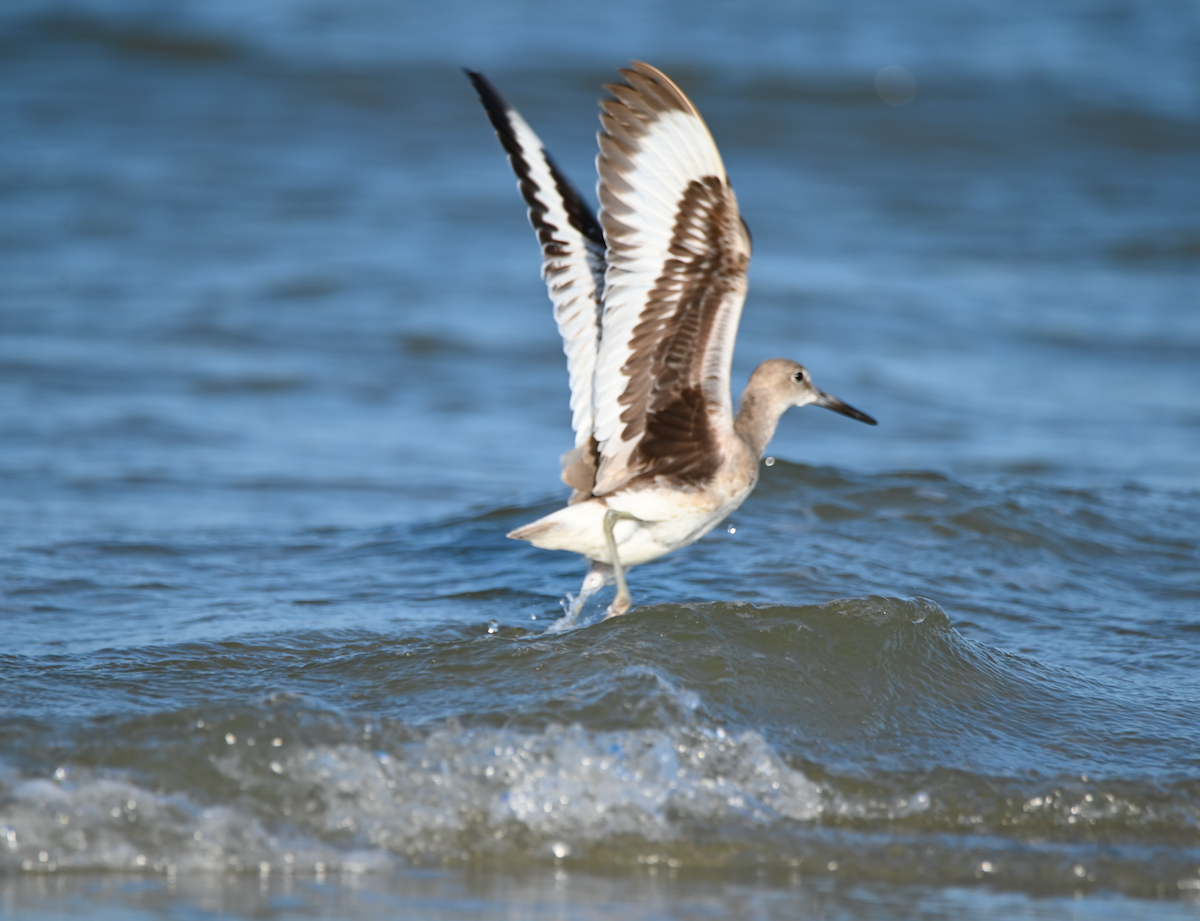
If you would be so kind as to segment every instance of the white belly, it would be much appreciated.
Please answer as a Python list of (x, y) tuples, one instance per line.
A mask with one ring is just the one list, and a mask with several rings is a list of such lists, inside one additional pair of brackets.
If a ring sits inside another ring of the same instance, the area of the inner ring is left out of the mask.
[(604, 533), (604, 517), (609, 508), (633, 515), (636, 520), (621, 519), (616, 522), (613, 532), (620, 562), (627, 567), (650, 561), (698, 540), (739, 507), (755, 485), (751, 482), (732, 494), (708, 490), (685, 491), (652, 487), (619, 492), (566, 507), (511, 532), (508, 537), (527, 540), (539, 548), (571, 551), (600, 562), (613, 564)]

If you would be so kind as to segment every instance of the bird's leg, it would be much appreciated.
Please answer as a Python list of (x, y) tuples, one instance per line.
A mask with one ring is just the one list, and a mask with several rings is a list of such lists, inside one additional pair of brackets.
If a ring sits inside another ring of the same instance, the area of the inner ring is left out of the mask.
[(579, 594), (574, 603), (569, 614), (569, 618), (575, 618), (579, 616), (588, 600), (604, 587), (613, 581), (613, 568), (607, 564), (596, 561), (590, 561), (590, 566), (581, 587)]
[(614, 527), (617, 521), (623, 519), (638, 521), (636, 517), (630, 513), (612, 509), (608, 509), (605, 514), (604, 523), (605, 537), (612, 561), (612, 565), (617, 586), (617, 594), (607, 610), (606, 619), (626, 613), (632, 606), (632, 600), (627, 585), (624, 573), (624, 567), (620, 564), (614, 533)]

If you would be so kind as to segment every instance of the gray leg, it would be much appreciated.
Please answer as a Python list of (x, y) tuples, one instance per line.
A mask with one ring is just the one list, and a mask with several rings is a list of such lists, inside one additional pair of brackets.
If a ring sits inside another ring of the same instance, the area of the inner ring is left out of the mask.
[(588, 600), (604, 587), (614, 581), (613, 568), (607, 564), (596, 561), (590, 561), (590, 566), (583, 582), (578, 596), (570, 611), (569, 617), (573, 619), (581, 613)]
[(632, 601), (625, 578), (624, 569), (620, 562), (613, 531), (616, 522), (622, 519), (639, 520), (630, 513), (609, 509), (605, 512), (604, 528), (607, 545), (612, 559), (612, 566), (617, 586), (617, 594), (607, 611), (606, 618), (625, 614), (632, 606)]

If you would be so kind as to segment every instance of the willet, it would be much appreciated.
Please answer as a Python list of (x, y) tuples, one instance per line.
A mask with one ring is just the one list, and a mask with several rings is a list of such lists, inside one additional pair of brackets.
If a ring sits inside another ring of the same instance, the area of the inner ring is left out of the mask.
[(753, 370), (735, 416), (729, 387), (732, 355), (745, 293), (751, 241), (714, 141), (695, 106), (666, 74), (643, 62), (620, 71), (626, 83), (607, 87), (614, 97), (601, 101), (597, 190), (600, 206), (598, 220), (545, 150), (537, 135), (481, 74), (467, 71), (514, 170), (543, 253), (543, 271), (567, 358), (576, 447), (562, 457), (562, 480), (574, 490), (567, 506), (507, 534), (540, 548), (579, 552), (591, 562), (572, 614), (598, 590), (615, 579), (618, 589), (607, 616), (626, 613), (632, 604), (624, 571), (697, 541), (742, 504), (757, 483), (760, 461), (784, 411), (812, 403), (873, 425), (876, 420), (816, 387), (805, 367), (788, 359), (768, 359)]

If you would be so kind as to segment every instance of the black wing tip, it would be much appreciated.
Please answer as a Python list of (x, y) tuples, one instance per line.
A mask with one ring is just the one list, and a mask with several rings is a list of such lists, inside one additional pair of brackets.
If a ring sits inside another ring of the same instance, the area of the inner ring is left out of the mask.
[(481, 92), (485, 89), (495, 92), (495, 89), (487, 78), (481, 72), (473, 70), (469, 67), (463, 66), (461, 69), (476, 90)]
[[(518, 141), (513, 129), (512, 116), (517, 112), (482, 73), (463, 67), (465, 73), (475, 89), (490, 121), (520, 181), (522, 193), (531, 209), (545, 210), (545, 205), (537, 201), (535, 193), (541, 190), (535, 185), (529, 190), (525, 184), (530, 184), (528, 159), (534, 152), (525, 150)], [(545, 150), (539, 152), (554, 180), (559, 197), (573, 227), (595, 246), (602, 249), (605, 245), (602, 229), (591, 209)], [(539, 221), (531, 216), (536, 226)]]
[(470, 81), (494, 126), (500, 131), (502, 124), (507, 130), (508, 122), (506, 113), (513, 109), (492, 83), (480, 72), (463, 67), (464, 72)]

